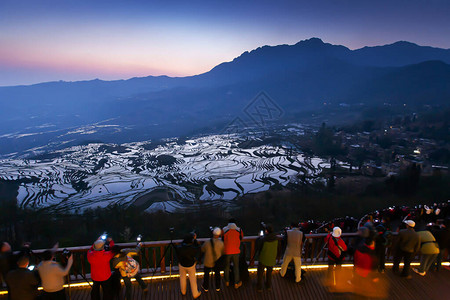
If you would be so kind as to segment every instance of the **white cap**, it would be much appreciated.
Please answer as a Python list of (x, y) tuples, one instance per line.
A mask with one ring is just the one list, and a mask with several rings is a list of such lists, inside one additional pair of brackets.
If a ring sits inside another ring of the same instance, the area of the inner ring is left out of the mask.
[(415, 227), (415, 222), (411, 220), (405, 220), (404, 223), (409, 226), (413, 228)]
[(222, 232), (222, 231), (219, 227), (215, 227), (217, 228), (214, 228), (213, 233), (214, 236), (220, 236)]
[(332, 236), (336, 238), (339, 238), (341, 236), (342, 232), (342, 230), (338, 227), (334, 227), (333, 229)]

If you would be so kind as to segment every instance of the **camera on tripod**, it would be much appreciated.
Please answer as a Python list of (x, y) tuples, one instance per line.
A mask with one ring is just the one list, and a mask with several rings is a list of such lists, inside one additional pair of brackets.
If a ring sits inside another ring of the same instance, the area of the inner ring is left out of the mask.
[(261, 225), (261, 229), (259, 235), (259, 236), (263, 236), (265, 231), (267, 227), (265, 223), (263, 222), (261, 222), (260, 225)]

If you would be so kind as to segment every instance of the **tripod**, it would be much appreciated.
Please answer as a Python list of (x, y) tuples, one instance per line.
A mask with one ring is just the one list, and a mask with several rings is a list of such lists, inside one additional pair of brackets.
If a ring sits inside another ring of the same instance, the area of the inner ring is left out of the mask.
[[(170, 279), (172, 275), (173, 257), (173, 251), (175, 246), (173, 242), (173, 228), (170, 228), (170, 244), (166, 247), (164, 252), (162, 255), (158, 264), (161, 271), (161, 264), (162, 262), (165, 258), (169, 249), (170, 249), (169, 272), (169, 277)], [(151, 277), (153, 278), (154, 277), (157, 270), (157, 266), (155, 266), (155, 268), (153, 272)]]

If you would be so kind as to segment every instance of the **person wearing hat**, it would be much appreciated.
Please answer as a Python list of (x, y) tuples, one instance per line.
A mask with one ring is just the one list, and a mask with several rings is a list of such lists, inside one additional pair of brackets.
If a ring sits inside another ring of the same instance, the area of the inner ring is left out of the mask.
[(220, 291), (220, 283), (221, 279), (220, 274), (220, 267), (221, 267), (217, 261), (221, 258), (224, 253), (224, 243), (220, 238), (222, 234), (221, 228), (216, 227), (212, 232), (213, 236), (210, 240), (203, 243), (201, 250), (204, 254), (204, 277), (203, 281), (202, 288), (206, 293), (209, 288), (209, 280), (210, 272), (214, 270), (215, 284), (216, 291)]
[[(110, 260), (114, 257), (114, 253), (109, 250), (107, 251), (104, 249), (105, 245), (105, 240), (100, 237), (94, 243), (89, 250), (87, 254), (87, 259), (91, 266), (91, 278), (93, 282), (91, 293), (91, 300), (100, 300), (100, 286), (102, 287), (103, 295), (103, 299), (108, 300), (113, 298), (112, 289), (110, 279), (111, 275)], [(114, 245), (112, 238), (108, 237), (106, 240), (106, 242), (109, 242), (111, 249)]]
[(335, 266), (339, 270), (341, 266), (347, 250), (347, 246), (341, 237), (342, 231), (339, 227), (334, 227), (332, 232), (328, 234), (325, 238), (325, 242), (328, 249), (327, 253), (328, 259), (328, 270), (327, 275), (329, 279), (331, 279)]
[(420, 247), (420, 238), (418, 234), (414, 231), (415, 222), (411, 220), (405, 220), (406, 229), (400, 230), (397, 237), (397, 241), (394, 255), (393, 272), (398, 274), (399, 270), (399, 265), (402, 259), (404, 260), (404, 266), (402, 272), (400, 276), (410, 278), (410, 264), (415, 254), (419, 251)]

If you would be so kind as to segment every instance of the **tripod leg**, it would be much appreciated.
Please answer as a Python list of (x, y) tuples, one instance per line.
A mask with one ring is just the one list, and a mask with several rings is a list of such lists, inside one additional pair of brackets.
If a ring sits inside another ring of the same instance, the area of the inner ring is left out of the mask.
[(70, 272), (67, 276), (68, 280), (68, 288), (69, 300), (71, 300), (71, 293), (70, 278)]

